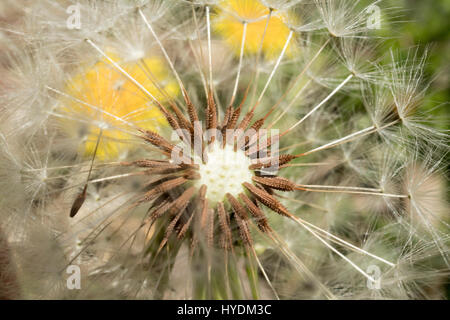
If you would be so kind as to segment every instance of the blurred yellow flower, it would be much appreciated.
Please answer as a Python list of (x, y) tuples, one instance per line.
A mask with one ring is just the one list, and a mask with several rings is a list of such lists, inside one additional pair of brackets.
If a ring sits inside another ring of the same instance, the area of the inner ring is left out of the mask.
[[(283, 21), (283, 16), (273, 11), (271, 15), (266, 29), (267, 20), (270, 10), (257, 0), (230, 0), (228, 1), (222, 1), (219, 6), (213, 21), (213, 26), (215, 31), (225, 38), (225, 40), (235, 51), (238, 56), (240, 53), (240, 49), (243, 33), (243, 23), (247, 21), (247, 26), (245, 42), (244, 53), (249, 54), (257, 54), (264, 34), (264, 38), (261, 49), (265, 56), (270, 59), (275, 58), (282, 50), (285, 44), (290, 31)], [(291, 43), (287, 49), (287, 54), (292, 53)]]
[[(76, 99), (70, 99), (64, 106), (65, 112), (76, 117), (80, 121), (65, 121), (64, 125), (66, 130), (73, 136), (84, 137), (80, 147), (80, 152), (86, 156), (91, 155), (94, 151), (99, 133), (103, 127), (102, 137), (98, 148), (96, 157), (101, 160), (119, 158), (132, 148), (134, 144), (126, 143), (130, 136), (127, 132), (131, 129), (124, 121), (131, 123), (141, 128), (156, 131), (168, 124), (160, 111), (141, 90), (111, 67), (106, 61), (102, 60), (76, 75), (69, 82), (65, 92)], [(134, 62), (121, 63), (122, 68), (151, 93), (158, 101), (163, 102), (174, 97), (179, 93), (179, 89), (175, 81), (168, 76), (168, 71), (160, 58), (156, 57), (150, 57)], [(109, 57), (119, 63), (119, 58), (108, 52)], [(80, 100), (94, 107), (89, 107), (75, 100)]]

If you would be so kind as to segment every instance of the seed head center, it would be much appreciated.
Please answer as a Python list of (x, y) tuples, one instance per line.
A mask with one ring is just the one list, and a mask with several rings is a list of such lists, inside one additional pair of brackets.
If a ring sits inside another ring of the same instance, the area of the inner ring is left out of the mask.
[(242, 183), (247, 182), (251, 183), (253, 174), (249, 167), (252, 164), (250, 160), (241, 149), (235, 151), (233, 147), (227, 144), (223, 149), (219, 144), (215, 143), (208, 152), (208, 162), (199, 166), (200, 179), (198, 181), (198, 186), (207, 185), (207, 191), (206, 196), (210, 202), (215, 203), (222, 201), (227, 193), (235, 196), (244, 191)]

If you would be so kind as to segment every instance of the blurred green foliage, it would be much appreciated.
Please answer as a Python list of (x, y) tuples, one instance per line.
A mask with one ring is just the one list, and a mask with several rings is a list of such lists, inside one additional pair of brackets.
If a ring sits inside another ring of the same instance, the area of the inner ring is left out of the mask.
[[(396, 7), (400, 12), (400, 16), (394, 20), (399, 22), (382, 27), (380, 31), (383, 36), (392, 37), (385, 43), (389, 46), (400, 49), (419, 46), (422, 51), (429, 47), (427, 63), (425, 73), (426, 78), (432, 81), (426, 97), (424, 103), (425, 108), (432, 111), (433, 115), (437, 120), (435, 126), (441, 129), (449, 129), (448, 118), (450, 112), (448, 104), (450, 100), (450, 84), (449, 86), (450, 66), (450, 0), (387, 0), (380, 3), (381, 12), (383, 8)], [(390, 11), (386, 14), (393, 14), (397, 16), (394, 10), (385, 9)]]
[[(429, 92), (424, 101), (424, 107), (430, 110), (437, 118), (443, 120), (435, 125), (441, 129), (450, 129), (449, 122), (450, 108), (449, 104), (450, 96), (450, 0), (402, 0), (402, 8), (406, 8), (405, 16), (409, 21), (400, 24), (394, 27), (402, 36), (393, 41), (394, 46), (405, 47), (417, 45), (423, 46), (430, 45), (429, 57), (426, 71), (426, 75), (429, 79), (433, 79)], [(447, 299), (450, 299), (450, 281), (448, 281), (446, 287)], [(398, 4), (401, 1), (389, 1), (394, 5)], [(436, 108), (437, 104), (441, 107)]]

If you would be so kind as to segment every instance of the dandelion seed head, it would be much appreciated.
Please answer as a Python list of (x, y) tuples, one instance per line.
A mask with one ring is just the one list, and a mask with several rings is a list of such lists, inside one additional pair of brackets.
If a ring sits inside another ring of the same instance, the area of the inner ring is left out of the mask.
[[(433, 118), (423, 111), (423, 99), (431, 87), (424, 80), (425, 59), (417, 49), (408, 51), (405, 58), (396, 53), (384, 60), (379, 39), (367, 28), (368, 6), (382, 2), (339, 0), (293, 1), (278, 0), (208, 1), (137, 0), (109, 2), (80, 0), (81, 29), (68, 29), (65, 3), (46, 1), (15, 8), (23, 17), (17, 26), (1, 24), (1, 70), (6, 75), (0, 81), (0, 224), (17, 265), (17, 274), (25, 298), (191, 298), (204, 299), (336, 298), (393, 299), (441, 297), (449, 265), (448, 204), (445, 200), (445, 151), (448, 146), (448, 133), (431, 128)], [(82, 290), (67, 291), (64, 266), (78, 264), (82, 271)], [(372, 266), (380, 267), (381, 289), (369, 289)], [(223, 134), (230, 130), (234, 137), (223, 140), (209, 134), (210, 130)], [(275, 137), (254, 132), (277, 129)]]

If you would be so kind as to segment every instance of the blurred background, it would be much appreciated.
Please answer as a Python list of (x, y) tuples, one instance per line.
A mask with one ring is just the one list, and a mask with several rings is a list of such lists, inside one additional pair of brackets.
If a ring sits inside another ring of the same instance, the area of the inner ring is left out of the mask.
[[(403, 49), (419, 46), (422, 51), (429, 48), (429, 55), (426, 73), (427, 79), (433, 79), (425, 104), (428, 109), (433, 109), (434, 116), (441, 120), (434, 124), (441, 129), (450, 129), (446, 120), (450, 111), (448, 104), (450, 96), (450, 4), (449, 0), (383, 0), (377, 3), (381, 10), (382, 15), (395, 16), (388, 22), (384, 23), (379, 31), (380, 36), (386, 37), (385, 46), (380, 47), (380, 52), (388, 47)], [(28, 0), (19, 1), (0, 1), (0, 62), (3, 53), (2, 46), (6, 44), (3, 40), (9, 31), (4, 29), (13, 30), (14, 24), (19, 23), (21, 10), (27, 4)], [(435, 107), (442, 104), (439, 108)], [(381, 52), (387, 54), (389, 52)]]
[[(450, 1), (446, 0), (390, 0), (381, 2), (380, 7), (384, 6), (388, 7), (390, 6), (399, 8), (402, 12), (402, 16), (397, 23), (387, 27), (382, 25), (380, 32), (389, 37), (395, 37), (388, 40), (390, 46), (401, 48), (406, 48), (419, 45), (423, 51), (427, 46), (429, 49), (429, 56), (426, 71), (426, 75), (428, 79), (434, 79), (431, 86), (425, 102), (426, 107), (430, 109), (437, 108), (431, 112), (444, 121), (435, 124), (442, 129), (449, 129), (448, 122), (443, 120), (447, 119), (450, 112), (448, 104), (450, 96), (449, 84), (450, 72)], [(435, 107), (439, 104), (443, 104), (440, 108)]]
[[(425, 102), (426, 107), (433, 110), (435, 116), (441, 119), (436, 125), (442, 129), (450, 129), (445, 120), (450, 112), (448, 105), (450, 94), (450, 7), (450, 0), (383, 0), (377, 3), (381, 10), (382, 15), (394, 15), (394, 19), (390, 19), (390, 22), (384, 23), (379, 31), (380, 36), (386, 37), (385, 46), (380, 48), (380, 51), (387, 47), (400, 48), (407, 48), (418, 46), (423, 50), (429, 48), (429, 55), (426, 73), (427, 79), (434, 79), (431, 86)], [(13, 29), (14, 24), (19, 23), (20, 19), (19, 13), (29, 0), (13, 1), (0, 1), (0, 60), (2, 53), (1, 47), (6, 44), (1, 40), (6, 38), (3, 33), (8, 33), (7, 29)], [(438, 108), (434, 108), (440, 103), (445, 104)]]
[[(410, 47), (419, 46), (422, 52), (428, 49), (428, 56), (425, 73), (426, 78), (432, 81), (424, 102), (424, 108), (428, 109), (437, 120), (433, 125), (440, 129), (450, 130), (449, 120), (450, 112), (449, 100), (450, 102), (450, 0), (390, 0), (381, 2), (380, 7), (383, 15), (383, 7), (394, 7), (401, 10), (401, 17), (395, 21), (399, 21), (388, 26), (383, 26), (379, 31), (381, 35), (390, 38), (386, 40), (386, 46), (400, 49)], [(450, 280), (446, 285), (447, 299), (450, 299)], [(447, 200), (450, 200), (450, 188), (447, 188)], [(450, 180), (448, 176), (447, 181), (449, 186)], [(450, 156), (447, 154), (447, 160), (450, 160)], [(450, 172), (450, 164), (447, 171)]]

